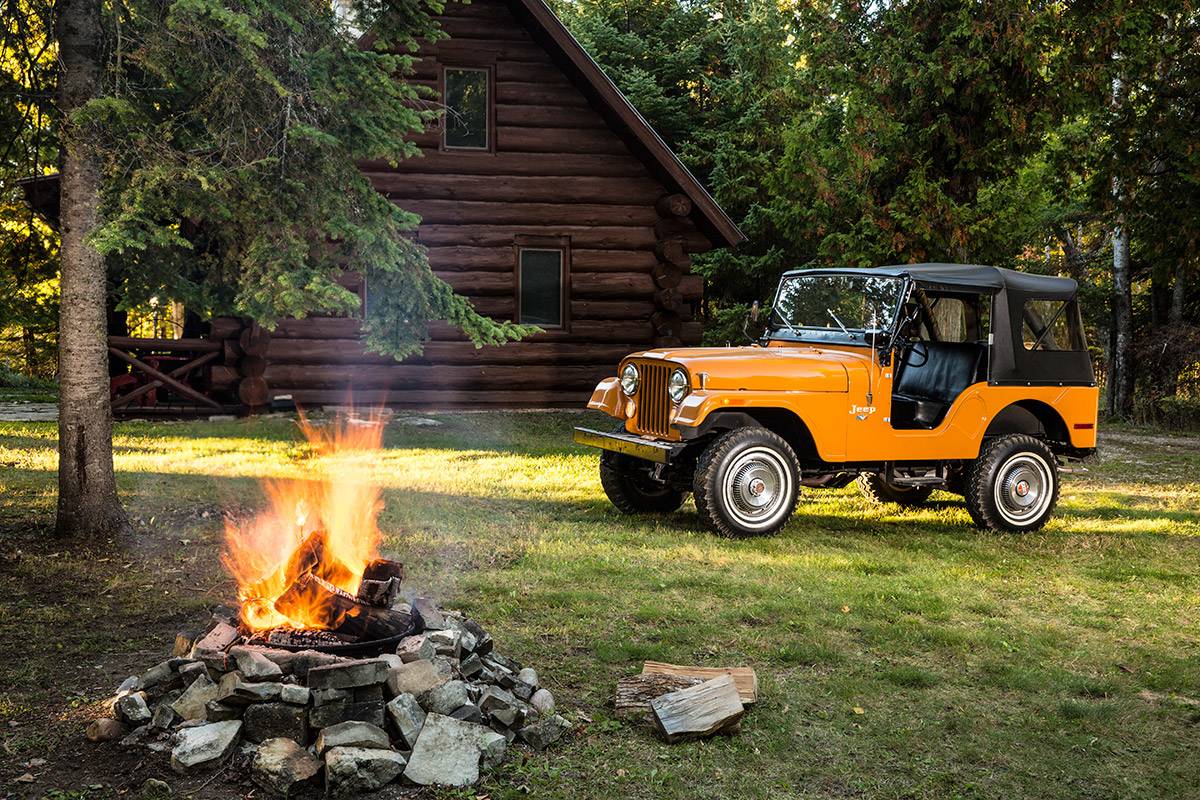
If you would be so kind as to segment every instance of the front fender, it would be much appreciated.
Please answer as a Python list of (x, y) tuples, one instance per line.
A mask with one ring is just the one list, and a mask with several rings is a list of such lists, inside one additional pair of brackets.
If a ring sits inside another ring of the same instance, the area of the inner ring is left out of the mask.
[[(824, 460), (835, 463), (845, 458), (846, 425), (846, 394), (841, 392), (797, 391), (757, 392), (753, 391), (717, 392), (699, 390), (691, 392), (680, 404), (673, 419), (673, 424), (679, 427), (699, 427), (711, 414), (727, 410), (744, 410), (752, 415), (755, 411), (776, 409), (789, 412), (809, 431), (819, 456)], [(811, 425), (808, 420), (826, 420), (822, 425)]]
[(610, 416), (619, 419), (624, 419), (623, 408), (623, 393), (621, 389), (619, 378), (614, 377), (604, 379), (597, 384), (587, 405), (588, 409), (601, 411)]

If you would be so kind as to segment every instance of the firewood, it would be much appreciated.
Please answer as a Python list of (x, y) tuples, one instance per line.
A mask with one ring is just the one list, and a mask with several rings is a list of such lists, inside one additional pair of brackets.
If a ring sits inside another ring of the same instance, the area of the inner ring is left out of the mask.
[(722, 732), (730, 732), (736, 727), (744, 713), (744, 708), (733, 678), (728, 675), (722, 675), (705, 682), (658, 697), (650, 701), (653, 718), (663, 738), (669, 743), (710, 736)]
[(645, 661), (643, 667), (642, 674), (664, 674), (697, 678), (707, 680), (723, 675), (729, 675), (734, 681), (743, 704), (748, 705), (755, 703), (757, 699), (758, 683), (756, 674), (751, 667), (739, 667), (719, 668), (675, 665), (661, 662)]
[(269, 596), (272, 592), (266, 587), (291, 586), (303, 575), (310, 572), (325, 581), (337, 585), (344, 585), (351, 580), (352, 572), (348, 567), (330, 554), (326, 545), (326, 533), (322, 530), (315, 530), (309, 534), (291, 554), (288, 561), (246, 594), (251, 598)]
[(383, 639), (412, 633), (415, 627), (413, 615), (405, 611), (373, 607), (362, 602), (312, 573), (306, 573), (296, 580), (275, 602), (274, 608), (285, 616), (305, 617), (312, 627), (333, 632), (359, 641)]
[(618, 679), (614, 702), (615, 714), (620, 717), (641, 717), (649, 720), (651, 713), (649, 701), (665, 694), (702, 683), (701, 679), (693, 677), (664, 674), (639, 674)]
[(367, 580), (384, 581), (390, 578), (394, 578), (400, 581), (404, 579), (404, 566), (399, 562), (387, 559), (381, 558), (369, 561), (363, 572), (362, 579)]
[(390, 608), (394, 603), (400, 588), (400, 581), (395, 577), (384, 580), (378, 580), (362, 579), (357, 592), (357, 599), (372, 606), (383, 608)]

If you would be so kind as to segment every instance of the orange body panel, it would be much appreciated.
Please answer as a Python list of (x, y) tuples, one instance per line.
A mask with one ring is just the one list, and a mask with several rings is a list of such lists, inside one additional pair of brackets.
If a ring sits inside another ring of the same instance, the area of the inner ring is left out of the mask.
[[(712, 412), (752, 408), (777, 408), (792, 411), (807, 425), (822, 459), (832, 463), (872, 461), (926, 461), (976, 458), (989, 423), (1006, 408), (1021, 401), (1037, 401), (1053, 409), (1064, 420), (1073, 448), (1095, 448), (1099, 390), (1092, 386), (997, 386), (982, 382), (967, 387), (951, 406), (941, 423), (932, 430), (897, 430), (891, 424), (893, 369), (879, 365), (869, 347), (773, 342), (766, 347), (660, 349), (633, 354), (625, 362), (662, 361), (685, 368), (692, 390), (672, 411), (670, 436), (656, 438), (681, 439), (679, 430), (699, 426)], [(627, 432), (638, 433), (636, 403), (622, 393), (618, 378), (606, 378), (597, 387), (587, 406), (626, 422)]]

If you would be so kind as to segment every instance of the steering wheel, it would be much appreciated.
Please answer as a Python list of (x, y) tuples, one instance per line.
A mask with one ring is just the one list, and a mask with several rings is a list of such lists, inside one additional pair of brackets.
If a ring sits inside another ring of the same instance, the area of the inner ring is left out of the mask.
[[(918, 340), (914, 340), (911, 344), (905, 356), (905, 364), (911, 367), (918, 368), (923, 366), (928, 362), (929, 356), (929, 349), (925, 342)], [(912, 361), (912, 355), (917, 355), (922, 358), (917, 364)]]

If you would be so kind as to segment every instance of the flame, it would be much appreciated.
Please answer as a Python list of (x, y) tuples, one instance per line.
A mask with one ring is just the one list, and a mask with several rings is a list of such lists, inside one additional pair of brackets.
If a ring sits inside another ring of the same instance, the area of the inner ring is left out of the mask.
[(253, 632), (282, 627), (319, 628), (327, 617), (313, 601), (298, 602), (290, 595), (286, 615), (276, 608), (276, 601), (286, 592), (297, 575), (288, 573), (301, 563), (311, 565), (315, 556), (321, 565), (312, 571), (341, 590), (355, 594), (367, 563), (377, 557), (381, 536), (376, 520), (382, 505), (379, 486), (372, 478), (372, 468), (382, 444), (384, 424), (382, 410), (372, 411), (366, 419), (341, 414), (328, 424), (311, 423), (301, 412), (299, 424), (314, 452), (311, 468), (313, 479), (263, 481), (269, 508), (249, 521), (226, 523), (223, 563), (237, 583), (243, 624)]

